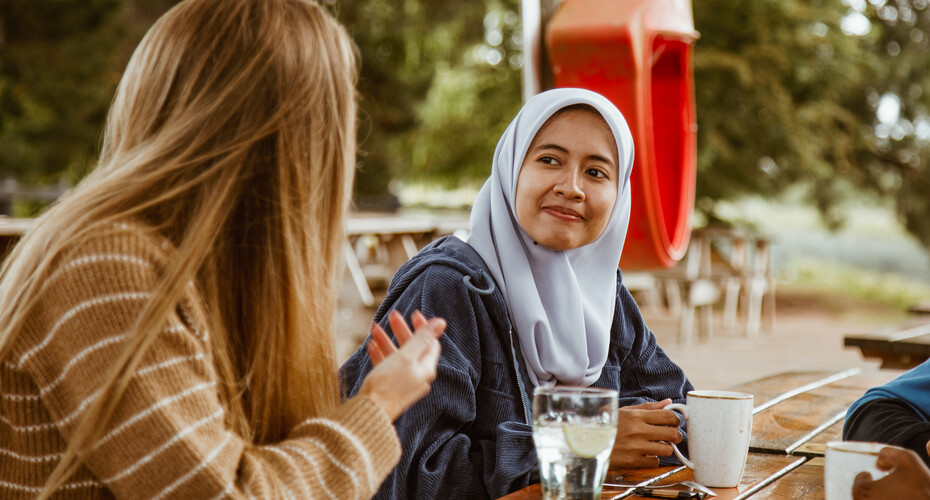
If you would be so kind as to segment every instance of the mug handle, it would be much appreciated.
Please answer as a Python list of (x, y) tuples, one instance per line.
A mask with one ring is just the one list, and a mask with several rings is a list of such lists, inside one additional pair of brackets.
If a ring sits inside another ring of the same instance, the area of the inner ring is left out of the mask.
[[(675, 410), (679, 412), (684, 420), (688, 421), (688, 409), (686, 405), (677, 403), (672, 403), (663, 408), (667, 410)], [(682, 463), (690, 469), (694, 470), (695, 467), (693, 462), (683, 456), (677, 447), (674, 443), (668, 443), (672, 445), (674, 454)]]

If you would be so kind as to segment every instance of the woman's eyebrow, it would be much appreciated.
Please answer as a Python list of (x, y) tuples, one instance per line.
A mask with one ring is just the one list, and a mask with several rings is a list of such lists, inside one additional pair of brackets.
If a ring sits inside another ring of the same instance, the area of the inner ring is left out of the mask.
[[(556, 150), (567, 154), (570, 152), (566, 148), (557, 144), (551, 143), (546, 143), (538, 146), (535, 150), (536, 151), (548, 149)], [(594, 154), (590, 154), (587, 158), (595, 161), (605, 163), (612, 167), (616, 167), (615, 166), (614, 162), (608, 158), (600, 155)]]
[(553, 149), (565, 153), (570, 152), (565, 148), (557, 144), (550, 143), (539, 145), (536, 149), (536, 151), (546, 149)]
[(606, 163), (608, 166), (615, 167), (615, 166), (613, 161), (605, 157), (603, 157), (599, 155), (589, 155), (588, 158), (597, 161), (597, 162)]

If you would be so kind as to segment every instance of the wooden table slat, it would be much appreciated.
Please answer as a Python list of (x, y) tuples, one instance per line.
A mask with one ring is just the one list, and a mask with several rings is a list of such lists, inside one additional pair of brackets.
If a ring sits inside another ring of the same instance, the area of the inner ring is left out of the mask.
[[(734, 500), (747, 493), (754, 491), (755, 487), (773, 478), (790, 472), (790, 467), (799, 465), (808, 459), (801, 457), (784, 456), (750, 453), (747, 460), (739, 485), (734, 488), (711, 488), (717, 495), (713, 500)], [(681, 481), (694, 480), (693, 472), (686, 468), (654, 484), (661, 485), (675, 483)], [(629, 494), (618, 498), (643, 498), (638, 495), (633, 495), (630, 489)], [(609, 499), (613, 497), (605, 490), (602, 498)]]
[(780, 478), (752, 496), (752, 500), (776, 499), (781, 500), (787, 499), (798, 500), (822, 500), (825, 495), (823, 480), (823, 470), (824, 462), (822, 457), (811, 459), (789, 474)]
[(777, 453), (787, 453), (792, 449), (803, 445), (802, 438), (814, 439), (816, 435), (811, 433), (837, 415), (842, 413), (869, 388), (896, 377), (897, 372), (883, 371), (862, 373), (841, 379), (795, 396), (754, 416), (750, 449), (754, 451)]
[(758, 407), (768, 404), (770, 400), (774, 400), (784, 394), (794, 390), (801, 386), (813, 383), (834, 376), (836, 372), (826, 371), (793, 371), (770, 376), (728, 388), (728, 390), (753, 394), (754, 398), (753, 404)]
[(827, 442), (842, 440), (842, 431), (845, 421), (844, 419), (835, 423), (793, 451), (794, 455), (802, 456), (819, 457), (824, 456)]

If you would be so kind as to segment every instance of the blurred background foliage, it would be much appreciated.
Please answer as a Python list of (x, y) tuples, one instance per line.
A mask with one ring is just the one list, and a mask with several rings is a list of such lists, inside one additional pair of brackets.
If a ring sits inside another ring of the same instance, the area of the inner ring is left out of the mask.
[[(776, 197), (799, 188), (831, 227), (842, 227), (848, 201), (867, 192), (893, 206), (906, 229), (930, 249), (930, 7), (927, 0), (694, 0), (695, 26), (702, 35), (695, 47), (694, 70), (698, 116), (698, 172), (696, 209), (709, 220), (726, 219), (720, 203), (748, 196)], [(396, 208), (392, 181), (429, 183), (440, 187), (477, 186), (486, 177), (497, 138), (520, 107), (522, 53), (519, 0), (436, 1), (432, 0), (323, 0), (346, 26), (359, 48), (361, 112), (356, 204), (360, 208)], [(148, 26), (176, 1), (172, 0), (0, 0), (0, 175), (34, 184), (75, 183), (93, 166), (101, 128), (114, 89), (129, 56)]]

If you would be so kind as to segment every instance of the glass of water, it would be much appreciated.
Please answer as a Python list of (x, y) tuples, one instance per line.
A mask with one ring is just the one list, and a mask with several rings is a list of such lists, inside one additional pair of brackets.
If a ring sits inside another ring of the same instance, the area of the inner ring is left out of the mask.
[(534, 389), (533, 408), (533, 436), (540, 466), (543, 495), (544, 500), (563, 499), (599, 499), (608, 468), (609, 458), (617, 432), (618, 391), (607, 389), (555, 386)]

